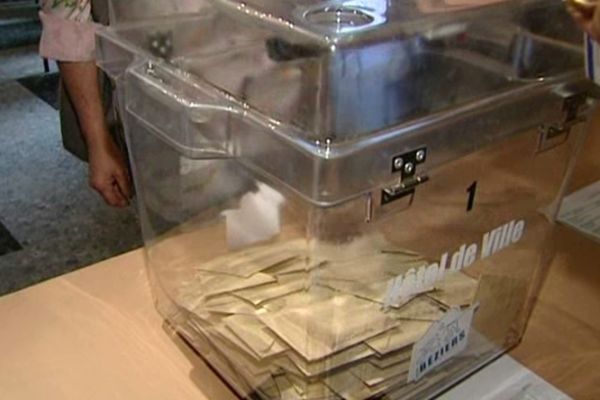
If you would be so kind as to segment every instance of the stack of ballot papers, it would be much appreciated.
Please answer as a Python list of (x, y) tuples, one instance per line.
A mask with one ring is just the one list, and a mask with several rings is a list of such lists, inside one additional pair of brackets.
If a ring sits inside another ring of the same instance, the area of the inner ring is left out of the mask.
[(303, 239), (256, 246), (222, 256), (197, 266), (195, 277), (182, 288), (179, 300), (189, 312), (189, 328), (209, 343), (210, 350), (202, 354), (225, 380), (244, 396), (252, 395), (267, 399), (368, 399), (408, 385), (408, 374), (413, 345), (451, 307), (467, 307), (474, 303), (478, 282), (462, 272), (449, 273), (429, 291), (416, 296), (404, 303), (386, 307), (384, 301), (393, 279), (412, 269), (428, 264), (426, 260), (411, 251), (392, 248), (379, 238), (338, 246), (321, 246), (317, 248)]

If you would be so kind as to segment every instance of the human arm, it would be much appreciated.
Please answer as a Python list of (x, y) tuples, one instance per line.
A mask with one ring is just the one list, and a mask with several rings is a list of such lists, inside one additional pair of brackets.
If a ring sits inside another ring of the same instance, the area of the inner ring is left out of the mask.
[(128, 170), (124, 157), (109, 133), (105, 118), (98, 81), (98, 70), (93, 60), (83, 62), (59, 62), (59, 66), (63, 83), (72, 103), (78, 118), (81, 130), (88, 148), (89, 174), (89, 185), (103, 197), (107, 204), (117, 207), (126, 207), (131, 194)]
[(109, 205), (122, 207), (127, 205), (130, 194), (129, 174), (125, 160), (110, 134), (106, 124), (101, 94), (98, 82), (98, 70), (94, 62), (96, 24), (91, 21), (91, 5), (89, 0), (46, 0), (41, 3), (40, 19), (43, 25), (42, 37), (40, 43), (40, 51), (41, 55), (58, 61), (63, 84), (75, 110), (82, 133), (88, 149), (89, 167), (89, 181), (92, 188), (99, 192)]

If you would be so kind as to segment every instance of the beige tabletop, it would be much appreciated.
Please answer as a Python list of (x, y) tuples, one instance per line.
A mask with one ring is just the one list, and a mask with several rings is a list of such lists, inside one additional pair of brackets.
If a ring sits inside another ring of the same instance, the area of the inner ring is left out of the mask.
[[(0, 399), (26, 400), (30, 399), (93, 400), (121, 399), (226, 400), (235, 398), (227, 388), (189, 348), (166, 328), (154, 308), (144, 268), (143, 253), (138, 250), (4, 297), (0, 299)], [(600, 399), (600, 245), (564, 227), (558, 227), (557, 236), (559, 250), (531, 319), (525, 338), (512, 355), (541, 376), (576, 399)], [(589, 140), (575, 176), (574, 185), (578, 187), (600, 178), (599, 134)]]
[(174, 400), (231, 399), (235, 398), (219, 379), (175, 336), (164, 326), (161, 318), (154, 309), (146, 275), (143, 266), (143, 253), (138, 250), (41, 284), (0, 299), (0, 399), (55, 399), (68, 400), (117, 399)]

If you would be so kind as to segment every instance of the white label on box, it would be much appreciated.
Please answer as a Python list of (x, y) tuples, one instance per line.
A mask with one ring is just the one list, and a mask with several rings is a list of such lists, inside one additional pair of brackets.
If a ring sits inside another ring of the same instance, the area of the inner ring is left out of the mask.
[(558, 221), (574, 228), (585, 234), (590, 236), (596, 240), (600, 240), (600, 180), (566, 197), (563, 201), (558, 217)]
[(413, 382), (418, 380), (444, 362), (450, 359), (463, 351), (467, 346), (471, 324), (477, 304), (462, 310), (458, 308), (452, 308), (438, 321), (434, 323), (420, 340), (414, 345), (412, 353), (408, 378), (408, 382)]
[(411, 269), (404, 274), (396, 277), (389, 282), (384, 300), (384, 307), (398, 306), (407, 302), (418, 294), (431, 290), (436, 282), (443, 280), (446, 274), (460, 271), (474, 264), (478, 258), (483, 259), (489, 257), (522, 240), (525, 233), (526, 221), (514, 219), (483, 234), (480, 243), (465, 243), (453, 252), (447, 252), (442, 255), (439, 260), (431, 264), (422, 266), (417, 269)]

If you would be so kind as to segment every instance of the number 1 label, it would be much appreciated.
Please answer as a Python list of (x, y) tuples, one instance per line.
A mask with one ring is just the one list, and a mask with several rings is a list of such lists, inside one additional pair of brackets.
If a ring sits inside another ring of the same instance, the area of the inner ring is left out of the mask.
[(469, 212), (474, 208), (474, 204), (477, 188), (478, 181), (474, 181), (467, 189), (466, 191), (469, 195), (467, 204), (466, 211)]

